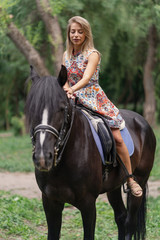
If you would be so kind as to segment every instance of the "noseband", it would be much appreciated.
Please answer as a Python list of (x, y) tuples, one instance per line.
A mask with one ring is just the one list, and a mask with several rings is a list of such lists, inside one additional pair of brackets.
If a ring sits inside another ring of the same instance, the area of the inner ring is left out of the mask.
[(50, 125), (46, 124), (40, 124), (35, 127), (31, 132), (31, 138), (33, 146), (34, 148), (35, 146), (35, 137), (38, 132), (42, 132), (43, 133), (48, 132), (55, 136), (57, 140), (54, 149), (54, 166), (58, 166), (57, 165), (60, 161), (65, 147), (70, 134), (73, 122), (74, 116), (74, 112), (75, 106), (72, 102), (72, 109), (71, 114), (69, 108), (69, 104), (66, 105), (64, 111), (64, 120), (60, 130), (59, 132), (57, 129)]

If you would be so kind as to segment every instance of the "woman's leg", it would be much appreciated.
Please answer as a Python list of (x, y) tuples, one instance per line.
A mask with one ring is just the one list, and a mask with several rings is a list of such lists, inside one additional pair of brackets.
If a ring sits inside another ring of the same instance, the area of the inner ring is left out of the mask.
[[(132, 174), (132, 169), (130, 159), (129, 153), (127, 148), (124, 142), (119, 129), (117, 128), (111, 128), (112, 133), (116, 143), (116, 148), (117, 152), (124, 164), (129, 174)], [(130, 188), (133, 195), (139, 197), (142, 195), (142, 190), (138, 183), (133, 180), (133, 178), (128, 178), (127, 182)]]

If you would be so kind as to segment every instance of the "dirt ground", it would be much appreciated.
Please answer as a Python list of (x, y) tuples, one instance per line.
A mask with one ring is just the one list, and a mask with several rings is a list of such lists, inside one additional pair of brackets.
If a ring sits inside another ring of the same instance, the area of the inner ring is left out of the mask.
[[(36, 198), (40, 199), (41, 197), (41, 193), (37, 185), (34, 173), (23, 173), (15, 172), (17, 173), (4, 172), (0, 172), (0, 190), (10, 191), (10, 192), (14, 194), (18, 194), (28, 198)], [(149, 187), (149, 196), (151, 196), (155, 198), (159, 196), (160, 196), (160, 180), (158, 181), (149, 181), (148, 185)], [(103, 199), (102, 198), (107, 200), (106, 197), (107, 196), (101, 195), (99, 198)]]

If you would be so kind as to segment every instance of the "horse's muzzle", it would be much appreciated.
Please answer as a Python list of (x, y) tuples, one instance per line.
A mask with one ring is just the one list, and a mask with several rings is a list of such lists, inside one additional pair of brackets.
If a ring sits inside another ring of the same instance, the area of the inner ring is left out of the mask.
[(33, 159), (34, 164), (36, 168), (40, 171), (48, 171), (46, 172), (50, 171), (53, 165), (53, 154), (50, 152), (45, 153), (44, 155), (34, 152), (32, 157)]

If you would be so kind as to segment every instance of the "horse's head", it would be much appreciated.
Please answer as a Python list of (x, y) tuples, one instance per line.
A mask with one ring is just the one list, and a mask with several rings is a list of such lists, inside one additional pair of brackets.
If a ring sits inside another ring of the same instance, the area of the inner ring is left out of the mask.
[(37, 169), (41, 171), (49, 171), (52, 167), (54, 163), (55, 149), (55, 145), (60, 136), (59, 135), (64, 125), (64, 121), (66, 109), (68, 105), (68, 100), (66, 95), (62, 87), (65, 83), (67, 79), (67, 74), (66, 67), (62, 66), (58, 79), (52, 76), (40, 77), (38, 75), (31, 65), (31, 73), (32, 85), (27, 98), (26, 105), (26, 115), (31, 131), (32, 138), (34, 149), (33, 154), (33, 158), (34, 164)]

